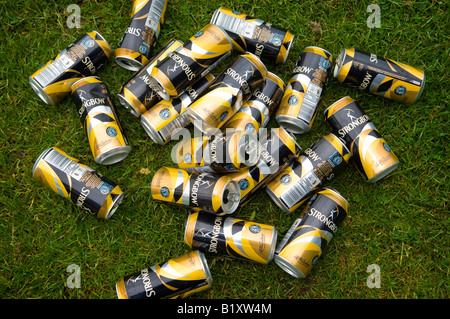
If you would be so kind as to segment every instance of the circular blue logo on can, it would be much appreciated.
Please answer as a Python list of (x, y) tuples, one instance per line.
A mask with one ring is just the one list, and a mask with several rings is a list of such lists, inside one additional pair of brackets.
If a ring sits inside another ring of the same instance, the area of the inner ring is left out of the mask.
[(406, 92), (407, 91), (405, 87), (403, 86), (399, 86), (395, 89), (395, 93), (398, 95), (404, 95)]
[(260, 232), (261, 231), (261, 227), (258, 225), (253, 224), (253, 226), (252, 224), (249, 228), (250, 232), (256, 234)]
[(238, 183), (239, 185), (241, 190), (245, 190), (249, 187), (249, 183), (247, 179), (241, 179), (241, 181), (240, 179)]
[(87, 37), (83, 42), (85, 46), (89, 48), (94, 46), (94, 41), (91, 37)]
[(100, 188), (100, 192), (103, 194), (107, 194), (111, 192), (113, 188), (113, 186), (105, 182)]
[(272, 43), (276, 46), (280, 46), (282, 43), (282, 38), (278, 36), (276, 36), (272, 39)]
[(223, 112), (220, 117), (220, 120), (221, 122), (225, 120), (228, 114), (228, 112)]
[(108, 127), (106, 130), (107, 135), (111, 137), (113, 137), (117, 136), (118, 133), (116, 129), (112, 127)]
[(167, 198), (169, 196), (170, 192), (168, 188), (164, 186), (164, 187), (161, 188), (160, 192), (163, 197)]
[(383, 145), (384, 149), (388, 152), (391, 152), (391, 150), (389, 146), (385, 143), (383, 143)]
[(184, 161), (189, 164), (192, 162), (192, 155), (189, 153), (188, 153), (184, 155)]
[(233, 13), (237, 15), (240, 15), (242, 13), (238, 12), (240, 11), (232, 10), (232, 14)]
[(292, 95), (293, 96), (290, 96), (288, 100), (288, 104), (292, 106), (292, 105), (296, 105), (298, 102), (298, 98), (296, 96)]
[(140, 52), (145, 55), (149, 50), (148, 44), (146, 43), (142, 43), (139, 48)]
[(201, 36), (205, 33), (203, 32), (205, 31), (201, 30), (195, 34), (195, 36), (196, 38)]
[(291, 179), (290, 175), (288, 174), (286, 174), (282, 176), (280, 180), (280, 183), (284, 185), (286, 185), (290, 183)]
[(166, 108), (166, 109), (161, 110), (159, 114), (160, 118), (164, 120), (167, 120), (170, 116), (171, 115), (170, 110)]
[(247, 125), (246, 123), (245, 130), (245, 131), (249, 133), (253, 133), (255, 131), (255, 127), (253, 123), (248, 123)]

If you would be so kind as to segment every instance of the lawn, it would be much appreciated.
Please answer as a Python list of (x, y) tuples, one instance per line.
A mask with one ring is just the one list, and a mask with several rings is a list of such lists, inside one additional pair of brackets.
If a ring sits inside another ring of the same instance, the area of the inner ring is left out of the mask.
[[(298, 144), (304, 149), (331, 130), (323, 118), (323, 111), (339, 98), (349, 95), (357, 100), (400, 160), (400, 167), (386, 178), (376, 183), (366, 183), (352, 165), (325, 186), (340, 192), (349, 201), (349, 214), (307, 278), (295, 279), (272, 262), (266, 265), (222, 256), (206, 256), (213, 279), (212, 288), (189, 297), (211, 299), (447, 299), (449, 295), (449, 232), (448, 209), (449, 187), (449, 71), (449, 9), (446, 1), (330, 1), (242, 0), (236, 1), (170, 0), (156, 48), (173, 38), (185, 41), (208, 23), (214, 10), (222, 5), (290, 30), (296, 38), (286, 63), (276, 66), (266, 63), (267, 69), (279, 75), (287, 84), (298, 57), (306, 46), (318, 46), (330, 51), (336, 59), (341, 49), (354, 47), (425, 70), (427, 82), (421, 98), (409, 106), (343, 86), (334, 78), (330, 79), (312, 129), (308, 134), (296, 135)], [(115, 283), (125, 276), (189, 252), (190, 248), (183, 242), (184, 226), (190, 209), (157, 203), (151, 198), (150, 185), (153, 175), (162, 166), (176, 166), (169, 157), (176, 140), (162, 146), (153, 143), (142, 128), (140, 121), (119, 103), (116, 96), (120, 88), (134, 73), (119, 66), (112, 60), (97, 74), (107, 85), (112, 94), (121, 123), (133, 149), (123, 162), (105, 167), (94, 162), (82, 125), (69, 98), (54, 107), (44, 104), (30, 87), (27, 77), (84, 33), (96, 30), (115, 48), (130, 21), (131, 1), (78, 1), (81, 11), (81, 28), (69, 28), (66, 23), (71, 13), (66, 11), (71, 1), (13, 1), (0, 0), (2, 38), (0, 42), (0, 254), (0, 299), (45, 298), (116, 299)], [(96, 219), (33, 180), (31, 173), (34, 162), (41, 152), (55, 145), (119, 184), (126, 193), (124, 201), (110, 220)], [(301, 212), (283, 213), (261, 189), (249, 203), (234, 213), (233, 217), (273, 225), (278, 229), (280, 241)], [(367, 8), (373, 2), (381, 8), (381, 28), (369, 28)], [(80, 270), (80, 288), (70, 288), (67, 283), (70, 273), (65, 270), (71, 265), (78, 265)], [(380, 288), (367, 285), (368, 267), (373, 264), (378, 265), (380, 272)], [(212, 71), (216, 75), (235, 57), (235, 53)], [(273, 117), (268, 127), (278, 127)]]

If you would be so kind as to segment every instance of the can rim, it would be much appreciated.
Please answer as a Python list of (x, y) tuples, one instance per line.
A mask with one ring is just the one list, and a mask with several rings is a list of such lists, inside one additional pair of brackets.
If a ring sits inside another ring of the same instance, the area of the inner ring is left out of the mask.
[(121, 161), (126, 158), (131, 150), (131, 146), (127, 145), (123, 145), (125, 146), (119, 146), (111, 149), (98, 155), (95, 159), (95, 162), (104, 165), (110, 165), (115, 164)]
[(74, 87), (78, 82), (83, 81), (90, 78), (94, 78), (100, 81), (101, 81), (100, 77), (98, 76), (92, 76), (94, 75), (91, 76), (83, 77), (76, 81), (71, 85), (71, 90), (73, 86)]
[(195, 250), (198, 254), (199, 258), (201, 262), (202, 267), (205, 273), (207, 283), (210, 288), (212, 286), (213, 278), (212, 278), (210, 270), (204, 253), (199, 250)]
[(219, 31), (221, 31), (228, 41), (232, 49), (233, 47), (232, 40), (227, 31), (222, 27), (218, 25), (211, 23), (204, 27), (208, 27), (206, 26), (211, 25), (219, 29)]
[(294, 143), (298, 148), (300, 152), (302, 149), (301, 147), (297, 142), (295, 135), (294, 135), (289, 132), (284, 128), (281, 126), (280, 125), (281, 130), (282, 128), (286, 134), (293, 140)]
[(48, 94), (39, 84), (32, 76), (29, 76), (29, 83), (32, 88), (34, 91), (39, 97), (43, 101), (47, 104), (51, 105), (55, 105), (55, 103)]
[(347, 200), (336, 190), (331, 188), (323, 187), (318, 191), (317, 192), (318, 195), (321, 191), (326, 190), (327, 190), (334, 193), (339, 197), (344, 200), (347, 204), (348, 207), (349, 205), (349, 204)]
[(329, 135), (331, 135), (337, 140), (338, 140), (345, 149), (351, 156), (352, 154), (344, 142), (333, 133), (329, 133)]
[(156, 93), (163, 99), (167, 101), (170, 100), (170, 95), (167, 90), (161, 82), (156, 77), (151, 74), (149, 74), (149, 78), (150, 84), (151, 89)]
[(126, 56), (116, 56), (115, 58), (115, 62), (121, 67), (131, 71), (139, 71), (144, 65), (136, 60)]
[(333, 58), (333, 55), (327, 50), (321, 47), (315, 46), (308, 46), (306, 47), (305, 48), (305, 49), (310, 48), (316, 48), (322, 50), (330, 55), (331, 58)]
[(419, 92), (415, 98), (411, 103), (415, 102), (421, 95), (424, 89), (426, 80), (425, 73), (423, 70), (423, 79), (422, 84), (420, 88)]
[[(269, 183), (266, 188), (266, 192), (269, 196), (282, 211), (286, 213), (290, 213), (290, 212), (288, 208), (280, 199), (274, 192), (270, 187), (270, 183)], [(279, 173), (282, 174), (283, 172), (283, 171)]]
[(122, 201), (124, 196), (124, 192), (122, 191), (116, 198), (112, 204), (110, 209), (107, 212), (105, 218), (105, 220), (107, 220), (115, 213)]
[(269, 254), (268, 255), (266, 264), (273, 260), (274, 256), (275, 256), (275, 252), (277, 241), (278, 235), (278, 231), (274, 225), (273, 227), (273, 232), (271, 240), (272, 244), (270, 248)]
[(111, 52), (110, 51), (111, 56), (113, 52), (111, 47), (107, 40), (97, 31), (95, 30), (92, 31), (95, 32), (108, 46)]
[(144, 112), (140, 117), (141, 121), (141, 124), (148, 135), (156, 144), (160, 144), (161, 145), (165, 144), (165, 143), (162, 138), (144, 114), (148, 112)]
[(339, 102), (347, 98), (349, 98), (353, 100), (352, 102), (355, 101), (357, 101), (348, 95), (345, 96), (336, 101), (325, 109), (324, 112), (325, 115), (327, 111), (333, 106)]
[[(253, 58), (257, 59), (257, 62), (261, 63), (262, 66), (265, 70), (265, 74), (264, 79), (266, 78), (268, 71), (268, 70), (264, 62), (255, 54), (251, 52), (247, 51), (246, 52), (241, 54), (241, 56), (245, 58), (245, 55), (249, 55), (255, 57)], [(249, 61), (253, 64), (256, 64), (251, 61)]]
[(343, 48), (345, 49), (342, 49), (336, 60), (335, 65), (335, 67), (333, 71), (333, 75), (336, 79), (337, 78), (342, 68), (343, 64), (343, 62), (347, 54), (347, 49)]
[(119, 93), (118, 95), (117, 93), (117, 97), (120, 104), (130, 111), (130, 113), (136, 117), (139, 117), (140, 115), (136, 110), (133, 104), (132, 104), (123, 96), (124, 95)]
[(272, 77), (278, 80), (283, 84), (283, 88), (282, 88), (284, 91), (285, 82), (276, 74), (274, 72), (268, 71), (267, 74), (267, 78), (268, 78), (273, 81)]
[(378, 181), (382, 179), (387, 176), (395, 170), (396, 170), (399, 165), (399, 161), (397, 160), (396, 162), (392, 164), (388, 167), (371, 178), (366, 181), (372, 183), (373, 183)]
[(34, 178), (35, 171), (40, 162), (45, 156), (46, 155), (54, 148), (52, 147), (45, 149), (40, 155), (39, 155), (34, 164), (32, 170), (32, 175)]
[(274, 261), (279, 267), (292, 276), (296, 278), (306, 278), (306, 275), (301, 271), (294, 265), (288, 261), (283, 257), (282, 257), (277, 254), (277, 255), (274, 256)]
[(295, 35), (288, 30), (286, 32), (285, 38), (286, 36), (286, 35), (291, 34), (292, 36), (292, 38), (286, 50), (286, 54), (282, 62), (283, 63), (285, 63), (289, 54), (291, 48), (294, 42), (295, 36)]
[[(303, 134), (309, 132), (311, 129), (311, 127), (296, 117), (285, 115), (277, 115), (276, 118), (277, 123), (288, 131), (294, 134)], [(285, 127), (287, 122), (287, 124), (289, 124), (289, 127)], [(294, 127), (290, 126), (291, 125), (295, 126)]]
[(215, 25), (217, 18), (218, 14), (219, 14), (222, 7), (221, 5), (219, 8), (215, 10), (210, 20), (210, 24), (214, 24)]
[[(233, 180), (228, 180), (224, 187), (222, 192), (220, 196), (221, 196), (221, 206), (223, 213), (228, 214), (230, 214), (234, 212), (238, 207), (240, 203), (241, 195), (240, 188), (237, 182)], [(224, 203), (223, 198), (224, 194), (227, 189), (231, 195), (233, 193), (238, 195), (239, 199), (240, 200), (230, 200), (226, 203)]]

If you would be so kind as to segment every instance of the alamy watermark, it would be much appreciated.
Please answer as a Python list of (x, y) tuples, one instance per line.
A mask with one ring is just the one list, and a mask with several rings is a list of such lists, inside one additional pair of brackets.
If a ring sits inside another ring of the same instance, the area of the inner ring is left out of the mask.
[(80, 288), (81, 286), (81, 275), (80, 266), (76, 264), (71, 264), (66, 268), (66, 272), (70, 274), (67, 279), (66, 281), (67, 287), (71, 289), (76, 288)]
[(375, 264), (371, 264), (367, 267), (366, 272), (370, 274), (366, 281), (367, 287), (371, 289), (374, 288), (380, 288), (381, 286), (381, 273), (379, 265)]
[(367, 8), (367, 12), (372, 14), (368, 17), (366, 22), (368, 27), (371, 28), (380, 28), (381, 26), (381, 10), (378, 4), (370, 4)]
[(81, 10), (79, 5), (75, 4), (71, 4), (67, 7), (66, 12), (71, 13), (67, 19), (66, 23), (68, 28), (81, 28)]

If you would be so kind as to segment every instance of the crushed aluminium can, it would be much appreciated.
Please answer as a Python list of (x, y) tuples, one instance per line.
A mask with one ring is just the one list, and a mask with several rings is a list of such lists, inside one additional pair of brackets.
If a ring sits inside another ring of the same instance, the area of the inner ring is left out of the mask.
[(156, 64), (159, 61), (165, 58), (169, 53), (174, 51), (177, 48), (182, 46), (183, 42), (175, 39), (172, 39), (152, 58), (147, 65), (143, 67), (124, 84), (120, 89), (120, 91), (117, 97), (120, 103), (129, 110), (134, 116), (138, 117), (161, 100), (160, 96), (154, 92), (150, 86), (149, 79), (152, 69)]
[(137, 71), (143, 66), (149, 63), (151, 56), (151, 51), (159, 36), (161, 26), (164, 21), (164, 16), (168, 0), (134, 0), (131, 15), (132, 19), (121, 39), (118, 47), (115, 51), (116, 56), (115, 60), (117, 64), (126, 69), (133, 71)]
[(220, 7), (213, 14), (210, 23), (220, 26), (226, 30), (232, 40), (232, 43), (235, 49), (241, 52), (251, 52), (267, 62), (278, 64), (285, 63), (294, 39), (294, 35), (289, 31), (258, 19), (253, 18), (234, 10)]
[(259, 147), (260, 158), (257, 164), (241, 170), (237, 172), (228, 173), (227, 176), (238, 183), (241, 193), (240, 205), (244, 205), (255, 195), (256, 191), (265, 186), (269, 183), (292, 161), (300, 155), (301, 148), (297, 143), (295, 137), (281, 127), (277, 128), (272, 128), (268, 134), (261, 134), (261, 129), (258, 144), (253, 147)]
[(292, 133), (301, 134), (309, 132), (313, 124), (319, 105), (320, 101), (325, 89), (332, 70), (332, 55), (327, 51), (318, 47), (311, 46), (305, 48), (303, 52), (300, 56), (293, 71), (291, 78), (288, 83), (282, 100), (275, 116), (277, 123)]
[(246, 53), (236, 57), (216, 78), (204, 94), (192, 104), (186, 111), (189, 118), (196, 128), (205, 133), (208, 133), (222, 127), (240, 108), (250, 97), (255, 90), (264, 83), (267, 74), (267, 70), (265, 66), (258, 57), (251, 53)]
[(364, 91), (406, 104), (411, 104), (419, 98), (425, 86), (425, 75), (424, 71), (396, 61), (382, 58), (372, 53), (368, 53), (353, 48), (348, 49), (343, 49), (337, 59), (333, 74), (339, 82)]
[(278, 106), (282, 98), (284, 91), (284, 82), (275, 74), (268, 71), (264, 84), (255, 90), (249, 100), (243, 104), (241, 108), (229, 119), (221, 129), (225, 133), (229, 129), (244, 131), (250, 134), (257, 134), (259, 129), (262, 127), (266, 127), (272, 115)]
[(71, 85), (82, 77), (94, 75), (112, 56), (112, 50), (104, 38), (97, 32), (97, 31), (93, 31), (83, 35), (56, 56), (54, 60), (50, 60), (29, 77), (29, 82), (32, 88), (41, 99), (46, 103), (50, 105), (54, 105), (60, 102), (71, 93)]
[(109, 165), (114, 164), (121, 161), (128, 156), (131, 149), (121, 125), (118, 117), (107, 86), (97, 77), (93, 76), (83, 78), (74, 83), (71, 88), (72, 90), (71, 98), (75, 106), (77, 113), (80, 118), (87, 136), (94, 159), (98, 164)]
[(209, 86), (213, 82), (214, 77), (211, 73), (207, 73), (206, 75), (198, 80), (191, 86), (187, 87), (181, 95), (168, 101), (166, 100), (160, 100), (158, 103), (142, 114), (140, 118), (142, 126), (151, 139), (156, 143), (161, 145), (165, 144), (171, 140), (173, 134), (176, 134), (176, 129), (184, 128), (191, 124), (186, 112), (186, 108), (194, 102)]
[(196, 250), (179, 257), (171, 259), (164, 263), (145, 268), (135, 274), (126, 276), (116, 283), (116, 290), (118, 299), (166, 299), (185, 298), (190, 295), (210, 288), (212, 284), (212, 278), (205, 256), (201, 251)]
[(151, 71), (150, 84), (153, 90), (162, 98), (166, 100), (179, 96), (187, 87), (195, 82), (209, 72), (219, 63), (231, 54), (232, 48), (229, 37), (223, 29), (209, 23), (183, 44), (183, 46), (168, 54), (166, 58), (156, 64)]
[(193, 208), (199, 208), (218, 213), (229, 214), (234, 212), (237, 208), (239, 203), (240, 193), (237, 183), (225, 175), (191, 172), (180, 169), (165, 167), (161, 167), (155, 174), (152, 180), (151, 187), (152, 198), (157, 201), (175, 205)]
[(32, 175), (34, 179), (61, 196), (66, 198), (79, 207), (101, 219), (109, 219), (117, 209), (123, 198), (123, 192), (119, 186), (89, 167), (78, 162), (78, 160), (70, 156), (58, 148), (53, 147), (46, 150), (40, 154), (35, 163), (32, 170)]
[(348, 203), (346, 199), (340, 195), (337, 191), (329, 189), (322, 189), (315, 194), (310, 200), (307, 206), (300, 217), (294, 223), (283, 239), (277, 247), (275, 252), (274, 261), (278, 266), (289, 274), (297, 278), (306, 278), (322, 254), (324, 249), (338, 230), (348, 213)]
[(388, 175), (398, 168), (399, 160), (371, 121), (369, 117), (362, 109), (356, 101), (350, 97), (347, 96), (337, 101), (327, 108), (324, 113), (326, 121), (332, 129), (332, 132), (344, 142), (351, 153), (353, 162), (363, 178), (368, 182), (376, 182)]
[(197, 249), (205, 253), (219, 255), (226, 255), (242, 259), (250, 260), (267, 265), (273, 258), (278, 234), (275, 226), (248, 221), (227, 216), (219, 216), (216, 214), (205, 211), (191, 211), (187, 220), (185, 228), (184, 239), (185, 243), (193, 249)]
[(346, 167), (351, 155), (344, 143), (333, 134), (329, 134), (320, 138), (304, 151), (302, 155), (294, 160), (267, 185), (266, 191), (273, 201), (286, 213), (292, 212), (305, 202), (327, 181), (332, 179)]

